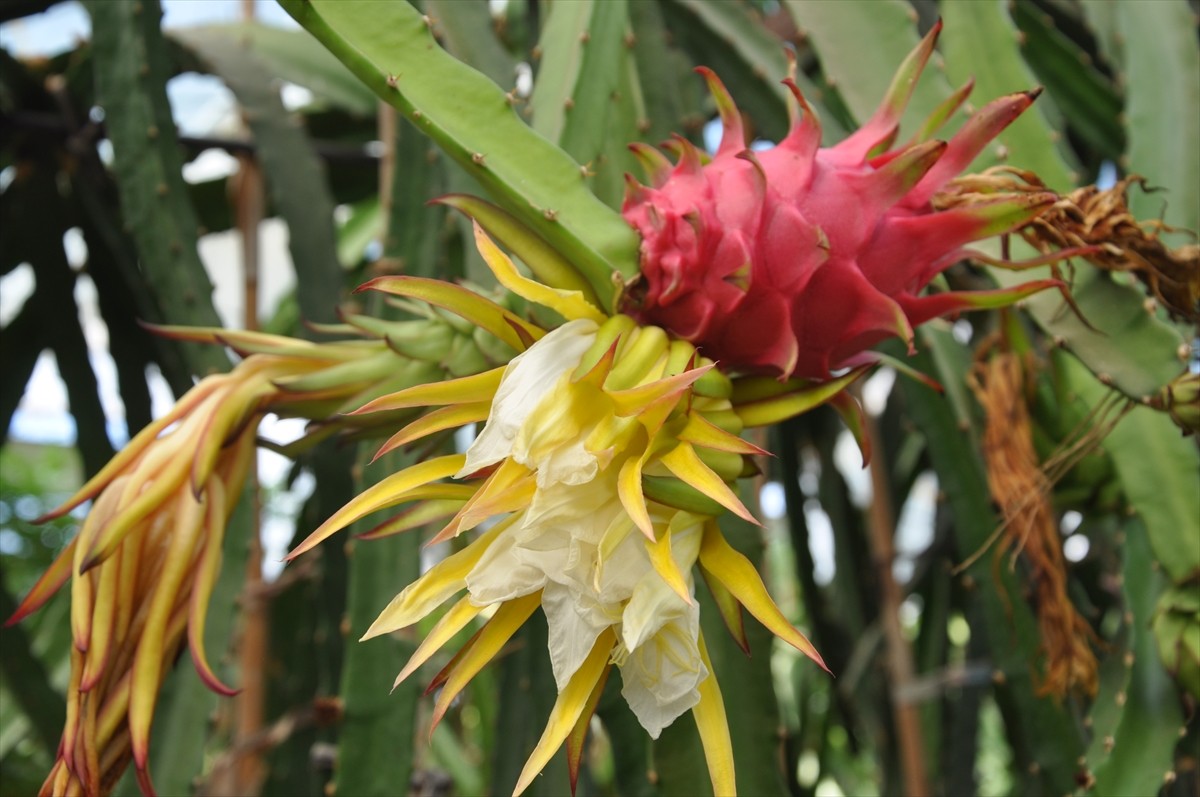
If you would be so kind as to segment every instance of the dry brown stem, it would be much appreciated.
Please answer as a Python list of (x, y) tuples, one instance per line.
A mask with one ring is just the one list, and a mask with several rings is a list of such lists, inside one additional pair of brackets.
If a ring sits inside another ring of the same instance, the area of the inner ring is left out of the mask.
[(1026, 561), (1035, 602), (1046, 670), (1038, 694), (1051, 694), (1060, 698), (1075, 690), (1094, 696), (1098, 684), (1097, 661), (1090, 645), (1096, 636), (1087, 622), (1077, 611), (1067, 593), (1067, 573), (1058, 526), (1050, 499), (1051, 483), (1040, 466), (1034, 446), (1025, 393), (1025, 368), (1020, 356), (1011, 351), (997, 349), (993, 343), (982, 346), (969, 380), (972, 390), (987, 415), (982, 444), (990, 491), (1003, 515), (1003, 532), (994, 554), (998, 557), (1010, 549)]
[[(1172, 316), (1200, 325), (1200, 245), (1195, 243), (1172, 249), (1163, 242), (1158, 233), (1173, 230), (1158, 220), (1139, 221), (1128, 208), (1128, 189), (1135, 184), (1145, 191), (1149, 191), (1143, 178), (1130, 174), (1110, 188), (1102, 190), (1093, 185), (1082, 187), (1062, 197), (1047, 211), (1017, 231), (1029, 243), (1044, 254), (1071, 249), (1091, 247), (1093, 251), (1083, 256), (1096, 267), (1109, 272), (1130, 272), (1143, 282), (1149, 292)], [(944, 208), (993, 199), (1002, 194), (1042, 192), (1047, 190), (1036, 174), (1007, 167), (997, 167), (980, 174), (958, 178), (934, 200)]]

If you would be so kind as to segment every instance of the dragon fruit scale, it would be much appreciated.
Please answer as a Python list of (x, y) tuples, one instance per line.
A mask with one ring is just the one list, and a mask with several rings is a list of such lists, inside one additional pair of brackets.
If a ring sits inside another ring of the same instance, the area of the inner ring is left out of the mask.
[(641, 234), (641, 277), (624, 293), (624, 310), (644, 322), (659, 325), (688, 340), (728, 369), (809, 378), (827, 378), (831, 371), (871, 359), (866, 350), (888, 337), (901, 336), (912, 348), (913, 327), (935, 317), (975, 307), (995, 307), (1058, 283), (1048, 280), (1029, 283), (1016, 290), (919, 294), (937, 274), (963, 257), (965, 244), (1012, 230), (1040, 214), (1057, 199), (1051, 192), (1002, 197), (938, 212), (930, 199), (1036, 99), (1037, 90), (998, 98), (974, 114), (949, 141), (925, 140), (964, 102), (972, 84), (963, 86), (935, 112), (916, 139), (893, 149), (900, 116), (936, 42), (940, 21), (903, 63), (878, 110), (866, 124), (835, 147), (820, 148), (820, 124), (793, 79), (785, 80), (799, 107), (787, 137), (768, 151), (753, 152), (745, 146), (741, 117), (730, 95), (713, 71), (700, 67), (719, 110), (724, 137), (710, 162), (690, 142), (678, 137), (669, 147), (679, 154), (674, 167), (660, 152), (640, 143), (631, 147), (652, 177), (648, 187), (630, 177), (622, 215)]

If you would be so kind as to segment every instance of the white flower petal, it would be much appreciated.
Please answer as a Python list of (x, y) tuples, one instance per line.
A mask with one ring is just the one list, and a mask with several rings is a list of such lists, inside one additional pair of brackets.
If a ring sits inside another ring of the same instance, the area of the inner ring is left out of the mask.
[(682, 616), (663, 625), (659, 632), (631, 651), (621, 667), (623, 684), (622, 693), (640, 723), (653, 738), (657, 738), (663, 729), (699, 701), (698, 685), (709, 674), (699, 655), (698, 645), (699, 619), (698, 606), (693, 603)]
[(665, 705), (660, 704), (651, 692), (639, 681), (624, 681), (622, 689), (622, 695), (642, 726), (651, 738), (657, 740), (664, 728), (670, 725), (681, 715), (692, 708), (699, 702), (700, 696), (697, 688)]
[(586, 450), (582, 436), (570, 445), (556, 450), (536, 463), (538, 488), (545, 489), (557, 483), (569, 485), (578, 485), (593, 480), (598, 470), (598, 462), (596, 456)]
[(468, 450), (465, 464), (456, 476), (460, 478), (503, 459), (511, 454), (513, 442), (528, 417), (560, 378), (576, 367), (594, 339), (597, 326), (593, 321), (581, 319), (569, 322), (549, 333), (511, 361), (506, 368), (493, 401), (490, 414), (484, 429)]
[(488, 605), (529, 594), (543, 587), (546, 583), (546, 571), (544, 567), (531, 566), (522, 560), (518, 536), (510, 529), (498, 537), (466, 577), (466, 584), (473, 603), (477, 605)]
[(578, 600), (579, 592), (551, 582), (543, 591), (542, 606), (546, 616), (549, 628), (548, 646), (554, 675), (558, 689), (562, 690), (590, 652), (601, 632), (618, 618), (594, 604), (589, 607), (581, 605)]

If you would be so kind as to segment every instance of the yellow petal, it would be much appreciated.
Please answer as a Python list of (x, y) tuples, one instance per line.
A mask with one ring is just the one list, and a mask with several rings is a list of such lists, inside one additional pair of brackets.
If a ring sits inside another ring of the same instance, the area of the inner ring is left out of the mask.
[(584, 356), (571, 379), (571, 383), (586, 385), (597, 391), (602, 390), (614, 364), (619, 341), (613, 340), (596, 363), (586, 371), (580, 372), (580, 368), (587, 360), (589, 352), (585, 352)]
[(471, 622), (485, 607), (473, 605), (469, 595), (460, 599), (438, 622), (422, 641), (394, 682), (393, 690), (431, 657), (444, 645)]
[(518, 629), (541, 604), (541, 590), (503, 603), (448, 674), (435, 704), (431, 724), (431, 729), (437, 725), (454, 699), (477, 673), (496, 655)]
[(701, 658), (709, 674), (699, 685), (700, 700), (692, 710), (702, 743), (714, 793), (718, 797), (736, 797), (736, 782), (732, 747), (725, 709), (716, 676), (701, 633), (697, 639)]
[(700, 459), (692, 446), (686, 443), (682, 443), (661, 458), (661, 462), (678, 478), (749, 522), (758, 524), (758, 522), (724, 481)]
[(757, 619), (774, 634), (804, 653), (824, 669), (828, 669), (819, 653), (804, 635), (790, 624), (770, 596), (757, 571), (749, 560), (730, 546), (713, 520), (706, 524), (699, 554), (699, 561), (703, 569), (719, 582)]
[(87, 570), (107, 559), (134, 528), (152, 513), (168, 504), (171, 497), (186, 480), (193, 451), (203, 445), (198, 438), (204, 419), (202, 415), (196, 414), (185, 419), (182, 426), (150, 448), (134, 470), (125, 489), (121, 491), (121, 505), (110, 521), (100, 528), (84, 553), (81, 569)]
[(430, 540), (429, 544), (435, 544), (454, 537), (473, 528), (491, 516), (526, 508), (536, 492), (536, 476), (532, 471), (511, 459), (505, 459), (449, 523)]
[(510, 291), (527, 300), (554, 310), (568, 320), (587, 319), (600, 323), (609, 317), (584, 297), (582, 291), (553, 288), (521, 275), (511, 260), (492, 240), (477, 222), (473, 221), (474, 232), (477, 248), (499, 283)]
[(84, 573), (87, 554), (99, 534), (112, 520), (120, 508), (121, 498), (130, 477), (120, 476), (112, 482), (96, 501), (85, 519), (73, 549), (73, 578), (71, 588), (71, 625), (74, 644), (79, 651), (86, 652), (91, 646), (94, 592), (97, 585), (95, 577)]
[(594, 290), (576, 266), (527, 226), (493, 204), (469, 195), (451, 194), (432, 201), (458, 209), (472, 219), (479, 221), (482, 226), (522, 259), (537, 279), (548, 285), (582, 291), (591, 300), (595, 300)]
[(190, 598), (187, 631), (189, 647), (195, 668), (202, 681), (212, 690), (225, 696), (233, 696), (240, 691), (224, 684), (211, 669), (206, 656), (204, 646), (204, 635), (208, 603), (220, 571), (225, 523), (226, 499), (224, 487), (220, 480), (214, 480), (207, 485), (208, 503), (204, 519), (204, 538), (203, 547), (196, 570)]
[[(114, 634), (118, 640), (128, 637), (130, 627), (138, 613), (137, 587), (139, 578), (122, 578), (120, 584), (120, 592), (118, 600)], [(122, 572), (128, 574), (141, 572), (139, 568), (143, 554), (143, 546), (140, 541), (122, 546), (120, 552)]]
[[(90, 691), (104, 674), (114, 639), (114, 628), (120, 594), (122, 556), (116, 556), (106, 567), (98, 569), (94, 574), (94, 592), (92, 596), (93, 606), (90, 631), (89, 649), (79, 687), (81, 691)], [(125, 573), (124, 578), (130, 578), (134, 575)]]
[(389, 452), (434, 433), (460, 427), (466, 424), (486, 420), (491, 407), (490, 402), (480, 402), (443, 407), (428, 413), (400, 430), (389, 439), (374, 455), (372, 462)]
[(349, 413), (355, 415), (380, 411), (429, 406), (491, 402), (499, 386), (505, 369), (501, 366), (479, 374), (437, 382), (422, 384), (382, 396)]
[(192, 462), (190, 478), (193, 493), (197, 494), (211, 475), (229, 437), (236, 435), (239, 428), (253, 417), (261, 400), (277, 392), (268, 381), (255, 380), (236, 385), (217, 400), (198, 438), (201, 443), (196, 449)]
[(190, 389), (167, 413), (144, 428), (94, 476), (69, 499), (53, 511), (35, 520), (39, 524), (62, 516), (85, 501), (95, 497), (120, 473), (126, 470), (158, 437), (163, 430), (188, 414), (222, 384), (226, 376), (208, 376)]
[(108, 692), (107, 698), (99, 714), (97, 724), (97, 742), (102, 747), (106, 747), (108, 743), (124, 720), (127, 712), (131, 681), (131, 671), (127, 670), (115, 685)]
[(141, 322), (142, 325), (156, 334), (169, 339), (209, 344), (224, 344), (236, 348), (243, 343), (264, 348), (317, 348), (317, 344), (300, 339), (254, 331), (224, 329), (220, 327), (199, 327), (168, 325), (160, 325)]
[(355, 293), (370, 289), (420, 300), (443, 308), (482, 328), (517, 351), (523, 351), (528, 347), (526, 341), (539, 339), (546, 333), (541, 328), (529, 323), (487, 298), (460, 286), (434, 279), (400, 275), (379, 277), (368, 282), (358, 288)]
[(593, 649), (559, 694), (540, 740), (524, 766), (514, 789), (513, 797), (518, 797), (541, 771), (566, 739), (582, 715), (597, 684), (606, 674), (610, 665), (609, 660), (616, 639), (611, 627), (604, 630), (597, 639)]
[(733, 595), (720, 580), (711, 575), (702, 565), (700, 571), (711, 593), (718, 610), (727, 629), (734, 640), (748, 656), (750, 651), (743, 618), (741, 605)]
[(420, 463), (393, 474), (374, 485), (353, 499), (329, 518), (287, 556), (286, 560), (291, 560), (314, 547), (339, 530), (375, 511), (392, 506), (407, 500), (405, 493), (435, 480), (451, 476), (461, 468), (465, 460), (465, 455), (455, 454), (440, 457)]
[(650, 518), (642, 485), (642, 471), (645, 460), (644, 456), (630, 456), (622, 466), (618, 478), (618, 495), (626, 512), (636, 525), (649, 540), (653, 540), (655, 535), (652, 523)]
[(145, 769), (148, 763), (149, 735), (167, 651), (167, 633), (170, 619), (185, 576), (191, 564), (195, 538), (201, 527), (206, 509), (207, 494), (198, 502), (189, 490), (182, 490), (173, 507), (175, 521), (168, 548), (157, 577), (152, 596), (148, 599), (147, 616), (134, 658), (129, 713), (129, 728), (135, 760), (139, 769)]
[(698, 379), (714, 366), (708, 365), (628, 389), (613, 391), (609, 393), (616, 406), (616, 414), (623, 416), (631, 416), (641, 412), (651, 405), (667, 397), (679, 398)]
[(7, 618), (3, 627), (10, 627), (36, 611), (52, 597), (72, 575), (74, 561), (78, 538), (77, 536), (54, 560), (30, 590), (11, 617)]
[(593, 587), (599, 593), (604, 568), (622, 542), (636, 527), (628, 513), (618, 513), (614, 514), (608, 526), (602, 534), (597, 549), (597, 559), (593, 579)]
[(646, 540), (644, 541), (651, 563), (655, 570), (671, 589), (683, 599), (687, 604), (692, 605), (693, 601), (690, 591), (683, 573), (674, 559), (671, 550), (671, 534), (669, 530), (659, 535), (656, 541)]
[[(396, 516), (388, 519), (367, 532), (357, 535), (357, 539), (366, 540), (374, 540), (406, 532), (453, 515), (460, 511), (475, 489), (472, 485), (429, 485), (432, 487), (465, 488), (465, 494), (461, 497), (422, 499)], [(429, 488), (418, 488), (409, 492), (410, 498), (419, 491), (423, 491)]]
[(698, 413), (693, 412), (688, 415), (687, 424), (677, 437), (681, 440), (704, 448), (738, 454), (757, 455), (771, 455), (769, 452), (715, 425)]
[(363, 636), (363, 640), (404, 628), (418, 621), (465, 586), (465, 579), (496, 538), (514, 522), (515, 516), (498, 523), (462, 550), (455, 553), (438, 563), (395, 597), (381, 613)]
[(567, 739), (566, 748), (572, 796), (574, 797), (588, 729), (599, 700), (603, 693), (608, 675), (611, 670), (611, 661), (605, 667), (600, 677), (597, 681)]

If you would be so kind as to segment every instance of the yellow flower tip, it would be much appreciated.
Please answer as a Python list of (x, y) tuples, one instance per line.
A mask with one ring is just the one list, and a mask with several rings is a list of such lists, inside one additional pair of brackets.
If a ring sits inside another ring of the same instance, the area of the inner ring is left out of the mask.
[(607, 378), (613, 367), (620, 342), (619, 338), (613, 341), (597, 363), (584, 374), (572, 377), (571, 383), (588, 386), (596, 390), (601, 390)]
[(616, 415), (626, 417), (640, 414), (661, 402), (675, 402), (699, 379), (714, 366), (709, 364), (667, 377), (636, 387), (608, 392), (617, 407)]

